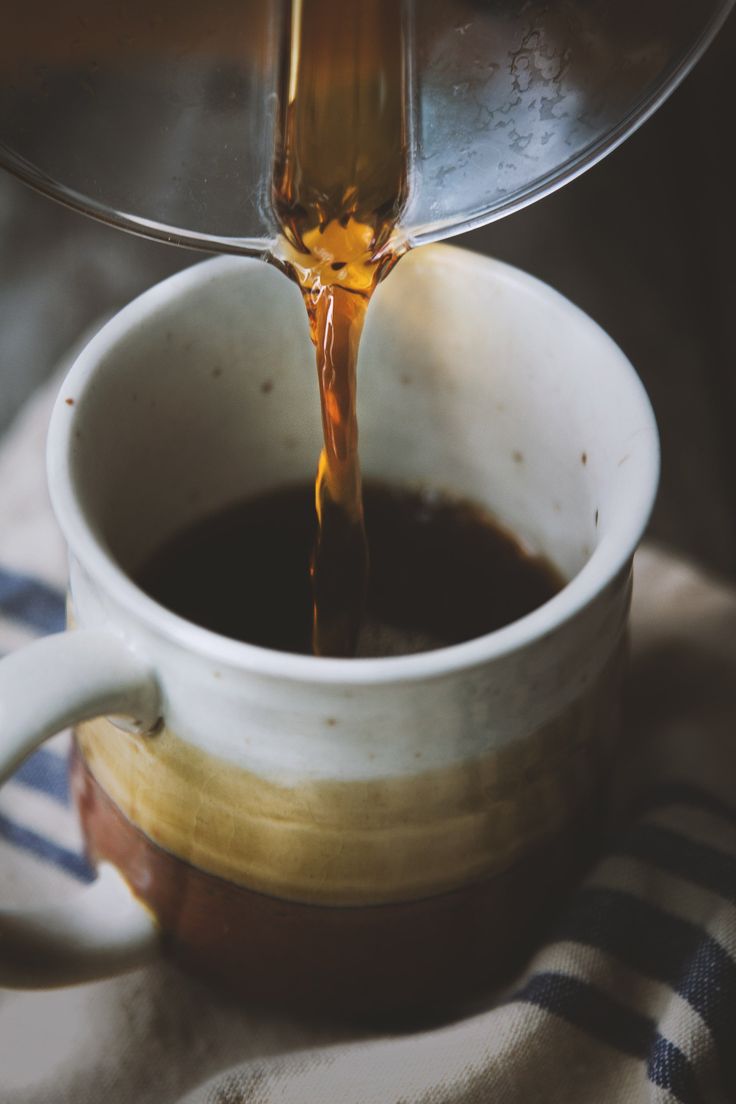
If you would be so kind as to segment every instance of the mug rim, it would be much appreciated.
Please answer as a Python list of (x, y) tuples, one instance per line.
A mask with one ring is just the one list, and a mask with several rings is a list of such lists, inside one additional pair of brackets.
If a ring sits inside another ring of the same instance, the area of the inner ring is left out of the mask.
[(98, 539), (75, 492), (71, 460), (74, 437), (66, 396), (79, 397), (90, 384), (105, 356), (137, 326), (144, 323), (183, 293), (229, 271), (268, 262), (255, 258), (220, 256), (190, 266), (141, 293), (108, 321), (78, 355), (63, 382), (52, 411), (47, 440), (47, 477), (53, 509), (70, 551), (102, 588), (157, 636), (213, 662), (267, 676), (309, 683), (348, 685), (384, 684), (433, 678), (500, 659), (561, 627), (588, 606), (632, 558), (651, 514), (659, 480), (660, 452), (656, 421), (647, 393), (634, 367), (616, 343), (593, 319), (551, 286), (513, 266), (455, 246), (423, 246), (421, 252), (451, 251), (457, 263), (495, 269), (495, 278), (534, 293), (566, 311), (616, 353), (615, 362), (640, 409), (639, 474), (626, 515), (614, 533), (606, 533), (582, 568), (551, 599), (516, 621), (468, 641), (414, 654), (373, 658), (329, 658), (278, 651), (231, 639), (188, 621), (156, 602), (137, 586)]

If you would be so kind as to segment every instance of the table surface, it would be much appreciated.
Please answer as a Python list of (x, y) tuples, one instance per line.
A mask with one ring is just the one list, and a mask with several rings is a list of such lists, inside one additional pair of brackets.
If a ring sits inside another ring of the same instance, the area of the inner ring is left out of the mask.
[[(655, 117), (604, 162), (556, 194), (510, 218), (455, 239), (459, 243), (497, 256), (536, 274), (570, 297), (607, 329), (634, 362), (650, 394), (660, 426), (663, 449), (662, 483), (650, 533), (724, 574), (736, 577), (736, 325), (736, 275), (734, 269), (736, 161), (732, 153), (734, 101), (732, 69), (736, 39), (734, 16), (697, 68)], [(197, 256), (121, 234), (61, 208), (0, 174), (0, 433), (28, 394), (87, 324)]]

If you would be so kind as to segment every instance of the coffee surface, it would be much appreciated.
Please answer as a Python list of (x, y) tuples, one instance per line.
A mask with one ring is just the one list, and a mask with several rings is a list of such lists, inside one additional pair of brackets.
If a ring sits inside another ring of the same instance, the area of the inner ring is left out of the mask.
[[(563, 579), (547, 561), (529, 554), (481, 508), (450, 497), (368, 481), (363, 487), (370, 570), (365, 616), (358, 644), (358, 655), (390, 655), (427, 650), (472, 639), (516, 620), (551, 598), (563, 586)], [(137, 575), (137, 583), (154, 599), (186, 619), (231, 638), (287, 652), (312, 653), (312, 594), (309, 565), (316, 529), (313, 487), (305, 485), (281, 489), (237, 504), (186, 529), (162, 546)]]

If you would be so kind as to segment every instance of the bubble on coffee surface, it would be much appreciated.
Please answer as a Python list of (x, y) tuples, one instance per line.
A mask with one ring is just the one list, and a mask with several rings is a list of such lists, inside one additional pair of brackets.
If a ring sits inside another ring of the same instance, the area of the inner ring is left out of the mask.
[(360, 629), (356, 651), (356, 658), (371, 658), (394, 657), (431, 651), (444, 646), (445, 642), (436, 635), (420, 630), (413, 630), (391, 626), (367, 613), (364, 617)]

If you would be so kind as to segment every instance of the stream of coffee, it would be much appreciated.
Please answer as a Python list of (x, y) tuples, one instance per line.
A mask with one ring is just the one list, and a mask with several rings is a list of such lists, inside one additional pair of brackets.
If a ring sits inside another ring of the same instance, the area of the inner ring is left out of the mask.
[(408, 193), (408, 146), (406, 46), (401, 0), (365, 0), (357, 5), (341, 0), (292, 0), (291, 18), (282, 43), (279, 120), (274, 171), (273, 207), (282, 232), (279, 261), (302, 290), (315, 346), (324, 438), (314, 493), (319, 525), (310, 565), (314, 603), (312, 649), (317, 656), (351, 656), (355, 653), (366, 594), (369, 565), (364, 523), (356, 409), (356, 367), (361, 334), (370, 296), (404, 250), (395, 230)]

